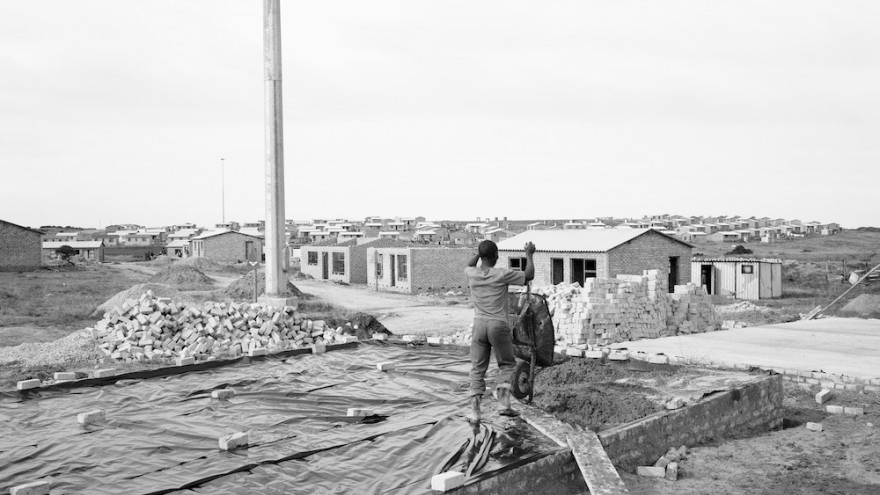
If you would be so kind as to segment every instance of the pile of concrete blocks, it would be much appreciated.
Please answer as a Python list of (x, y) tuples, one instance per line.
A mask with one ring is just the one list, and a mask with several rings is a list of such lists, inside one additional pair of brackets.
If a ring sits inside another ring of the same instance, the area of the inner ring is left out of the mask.
[(534, 289), (534, 292), (547, 297), (558, 341), (570, 346), (604, 346), (619, 342), (715, 330), (717, 326), (710, 298), (703, 288), (690, 284), (676, 287), (673, 294), (668, 294), (666, 282), (657, 270), (646, 270), (640, 275), (618, 275), (616, 279), (592, 278), (586, 280), (583, 289), (577, 284), (562, 284)]
[(673, 293), (667, 295), (669, 302), (669, 309), (666, 321), (666, 335), (673, 335), (708, 332), (717, 330), (719, 326), (711, 300), (704, 287), (691, 283), (684, 285), (675, 285)]
[(225, 356), (233, 357), (261, 350), (273, 352), (289, 349), (348, 342), (356, 339), (353, 329), (344, 327), (330, 328), (321, 320), (304, 320), (290, 307), (279, 309), (255, 303), (246, 304), (207, 302), (201, 305), (187, 305), (175, 302), (167, 298), (155, 297), (150, 290), (137, 299), (129, 299), (109, 312), (92, 328), (87, 329), (99, 343), (100, 348), (109, 359), (126, 362), (197, 357), (204, 358)]

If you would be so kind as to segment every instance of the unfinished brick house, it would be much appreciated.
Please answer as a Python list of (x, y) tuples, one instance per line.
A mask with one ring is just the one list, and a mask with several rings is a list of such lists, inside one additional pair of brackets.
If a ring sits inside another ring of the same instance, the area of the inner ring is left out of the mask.
[(300, 271), (316, 279), (358, 284), (367, 284), (367, 248), (394, 247), (408, 246), (410, 243), (394, 239), (370, 238), (368, 239), (355, 239), (340, 243), (327, 242), (315, 245), (301, 246), (300, 251)]
[(411, 247), (400, 247), (368, 248), (367, 253), (367, 284), (377, 290), (390, 292), (413, 293), (434, 290), (460, 290), (467, 287), (467, 281), (464, 273), (464, 269), (468, 261), (475, 253), (474, 248), (424, 247), (409, 246)]
[(228, 230), (207, 232), (193, 238), (190, 245), (192, 257), (202, 257), (221, 262), (261, 261), (263, 254), (263, 238)]
[(522, 250), (526, 242), (532, 242), (536, 245), (534, 286), (577, 282), (582, 285), (585, 279), (593, 277), (613, 278), (621, 274), (641, 274), (643, 270), (657, 269), (668, 280), (670, 292), (676, 284), (683, 284), (691, 281), (691, 267), (692, 245), (653, 229), (605, 229), (565, 230), (530, 230), (500, 242), (498, 266), (524, 270), (525, 260)]
[(41, 264), (42, 232), (5, 221), (0, 220), (0, 271), (32, 271), (40, 268)]

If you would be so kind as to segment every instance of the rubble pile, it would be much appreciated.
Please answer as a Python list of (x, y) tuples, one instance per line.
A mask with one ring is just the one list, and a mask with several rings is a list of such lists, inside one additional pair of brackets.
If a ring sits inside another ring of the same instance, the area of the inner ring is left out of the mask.
[(324, 320), (305, 320), (290, 307), (278, 309), (255, 303), (245, 304), (208, 302), (190, 305), (173, 301), (169, 298), (155, 297), (151, 290), (136, 299), (128, 299), (106, 312), (103, 318), (94, 327), (86, 329), (99, 343), (99, 347), (108, 358), (121, 361), (143, 361), (195, 357), (204, 358), (225, 356), (232, 357), (263, 349), (270, 352), (316, 345), (343, 343), (357, 339), (351, 335), (357, 330), (349, 324), (335, 328), (326, 326)]
[(576, 284), (561, 284), (532, 290), (546, 297), (550, 307), (557, 338), (568, 345), (604, 345), (625, 341), (715, 330), (717, 326), (710, 298), (702, 287), (691, 284), (676, 286), (674, 294), (668, 294), (665, 281), (656, 270), (646, 270), (640, 275), (620, 275), (615, 279), (597, 278), (587, 279), (583, 288)]

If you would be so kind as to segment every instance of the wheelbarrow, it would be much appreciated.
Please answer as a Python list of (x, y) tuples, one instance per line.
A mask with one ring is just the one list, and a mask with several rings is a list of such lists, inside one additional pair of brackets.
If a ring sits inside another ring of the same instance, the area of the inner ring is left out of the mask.
[(515, 357), (517, 361), (511, 381), (513, 396), (530, 404), (534, 394), (534, 380), (537, 368), (551, 366), (554, 358), (555, 334), (549, 308), (545, 297), (531, 292), (530, 283), (525, 292), (509, 294), (510, 316)]

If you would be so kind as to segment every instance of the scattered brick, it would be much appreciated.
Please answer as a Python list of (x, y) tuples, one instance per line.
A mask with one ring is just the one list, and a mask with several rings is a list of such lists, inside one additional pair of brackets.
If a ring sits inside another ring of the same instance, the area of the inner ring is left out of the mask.
[(666, 474), (666, 467), (650, 466), (637, 466), (637, 476), (664, 478)]
[(182, 366), (193, 365), (195, 362), (195, 358), (191, 356), (189, 357), (181, 357), (177, 359), (177, 364), (178, 366)]
[(94, 410), (83, 413), (77, 414), (77, 420), (80, 424), (85, 425), (93, 424), (97, 422), (105, 420), (105, 412), (102, 410)]
[(326, 351), (326, 346), (323, 344), (312, 344), (312, 353), (314, 354), (318, 354), (325, 353)]
[(678, 477), (678, 462), (671, 462), (666, 466), (665, 477), (666, 479), (672, 481), (677, 481)]
[(566, 354), (567, 356), (578, 357), (583, 357), (584, 353), (584, 350), (574, 347), (567, 347), (566, 350)]
[(365, 416), (372, 416), (376, 413), (371, 409), (365, 408), (348, 408), (347, 412), (347, 416), (358, 416), (356, 417)]
[(115, 368), (108, 368), (106, 369), (102, 369), (96, 370), (93, 374), (93, 378), (101, 378), (114, 376), (118, 373)]
[(858, 416), (864, 415), (864, 409), (861, 407), (844, 407), (844, 413), (850, 415), (860, 415)]
[(389, 361), (387, 362), (381, 362), (376, 365), (378, 370), (381, 371), (387, 371), (392, 370), (396, 368), (396, 363), (394, 362)]
[(41, 381), (38, 379), (28, 379), (30, 380), (25, 380), (17, 382), (16, 388), (20, 391), (38, 388), (41, 386)]
[(56, 381), (65, 380), (73, 380), (77, 379), (77, 373), (73, 372), (57, 372), (52, 376)]
[(248, 356), (252, 357), (263, 356), (269, 355), (268, 354), (268, 350), (265, 348), (255, 348), (257, 349), (252, 349), (248, 351)]
[(10, 490), (10, 495), (49, 495), (50, 491), (50, 483), (46, 481), (38, 481), (12, 487)]
[(219, 448), (222, 450), (231, 451), (248, 445), (248, 432), (237, 432), (219, 437)]
[(662, 456), (655, 462), (654, 466), (657, 467), (661, 467), (665, 468), (670, 462), (671, 461), (664, 456)]
[(844, 412), (844, 408), (843, 406), (835, 405), (827, 405), (826, 408), (826, 412), (832, 414), (843, 414)]
[(818, 432), (822, 432), (824, 428), (822, 424), (821, 423), (807, 422), (806, 424), (806, 428), (811, 431)]
[(431, 482), (431, 489), (434, 491), (446, 492), (460, 487), (464, 485), (465, 479), (464, 473), (453, 471), (438, 474), (433, 476)]
[(235, 393), (234, 389), (230, 389), (220, 389), (212, 391), (212, 398), (219, 400), (227, 400), (233, 397)]
[(830, 389), (824, 389), (816, 394), (815, 399), (818, 404), (823, 404), (829, 401), (832, 397)]
[(615, 361), (627, 361), (629, 358), (628, 353), (623, 351), (611, 351), (608, 356), (609, 359)]

